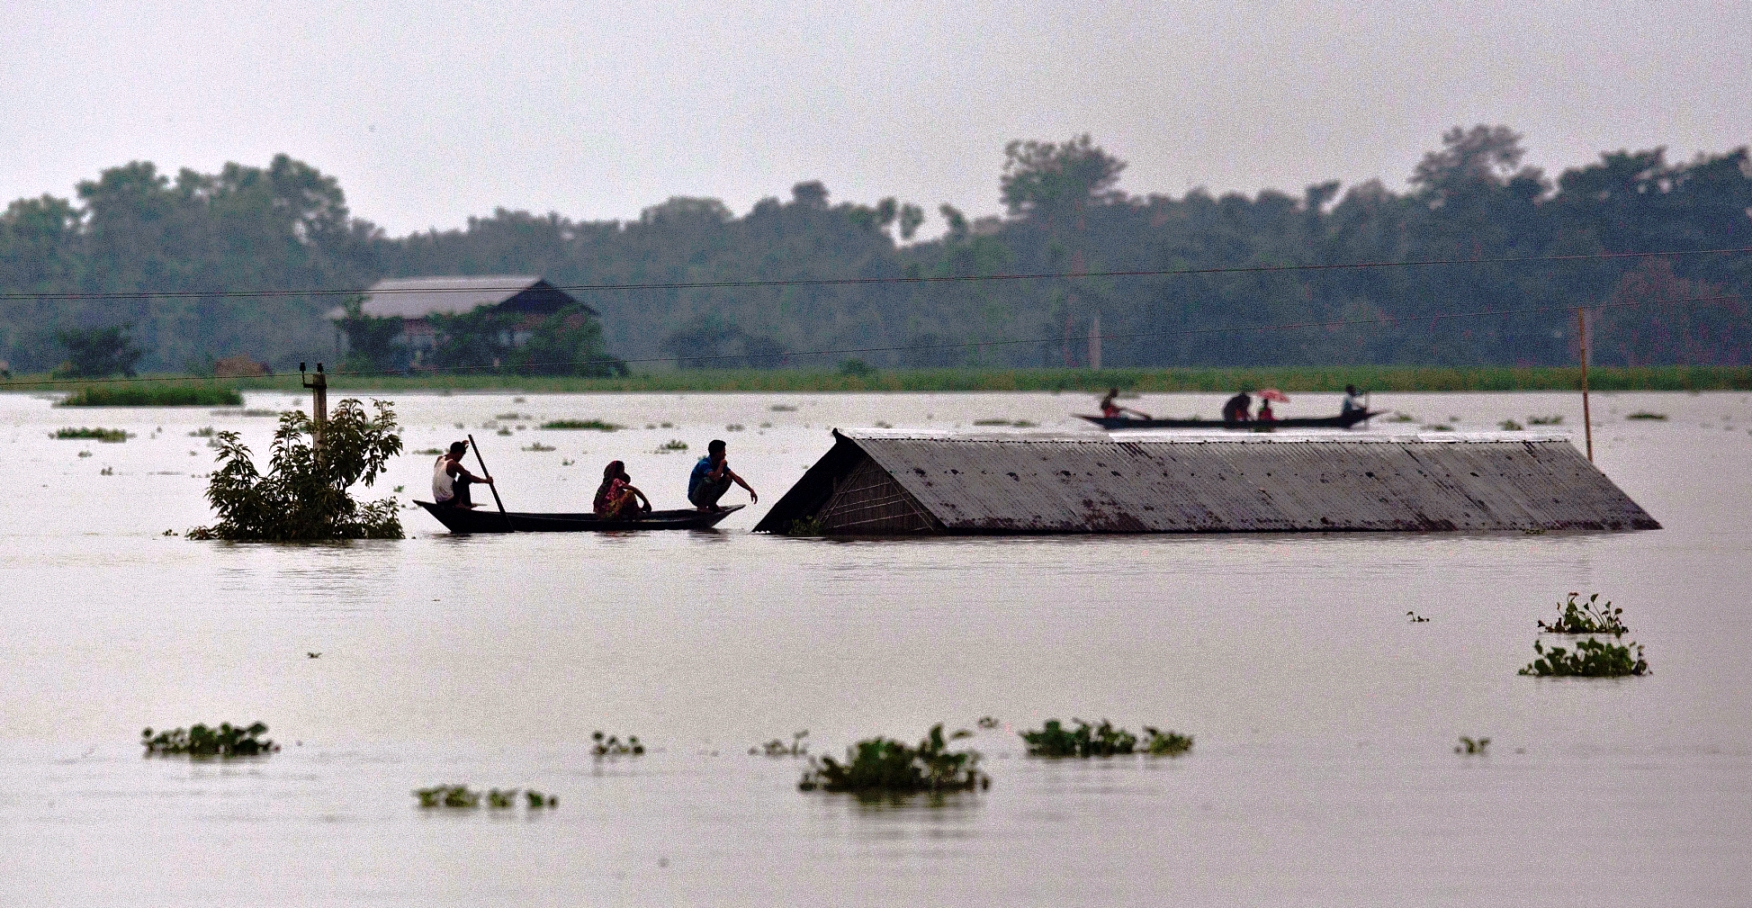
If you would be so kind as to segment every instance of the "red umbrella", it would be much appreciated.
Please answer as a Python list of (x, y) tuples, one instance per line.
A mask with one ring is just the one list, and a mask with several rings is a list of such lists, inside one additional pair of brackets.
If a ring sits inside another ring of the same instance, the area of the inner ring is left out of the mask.
[(1284, 403), (1289, 402), (1290, 398), (1282, 392), (1274, 388), (1268, 388), (1257, 392), (1256, 396), (1263, 400), (1274, 401)]

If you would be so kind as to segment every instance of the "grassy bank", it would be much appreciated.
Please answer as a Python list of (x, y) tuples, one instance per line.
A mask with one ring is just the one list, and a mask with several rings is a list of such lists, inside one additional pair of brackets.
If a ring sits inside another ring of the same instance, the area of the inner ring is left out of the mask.
[[(1172, 369), (1022, 369), (1010, 370), (932, 369), (879, 371), (856, 376), (824, 371), (788, 370), (700, 370), (653, 372), (611, 379), (485, 375), (353, 376), (331, 372), (331, 395), (354, 391), (443, 391), (499, 390), (529, 392), (824, 392), (1098, 391), (1113, 386), (1137, 392), (1229, 392), (1242, 387), (1275, 387), (1288, 392), (1338, 392), (1348, 383), (1375, 392), (1507, 391), (1572, 390), (1579, 387), (1578, 368), (1475, 367), (1471, 368), (1359, 366), (1319, 367)], [(1590, 368), (1590, 386), (1597, 390), (1689, 391), (1694, 390), (1752, 390), (1752, 367), (1697, 367)], [(159, 379), (105, 387), (133, 389), (121, 395), (149, 406), (182, 394), (171, 389), (213, 385), (210, 380), (165, 375)], [(228, 380), (225, 384), (246, 390), (299, 390), (296, 374), (265, 378)], [(20, 377), (0, 383), (0, 391), (40, 392), (76, 389), (40, 378)]]

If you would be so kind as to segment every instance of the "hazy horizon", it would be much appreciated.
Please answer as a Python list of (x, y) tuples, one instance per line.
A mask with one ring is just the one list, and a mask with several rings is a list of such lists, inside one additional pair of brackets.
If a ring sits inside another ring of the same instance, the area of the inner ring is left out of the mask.
[(116, 10), (89, 3), (43, 9), (8, 3), (9, 27), (0, 48), (13, 63), (0, 95), (10, 115), (0, 126), (10, 165), (0, 170), (0, 199), (72, 194), (76, 183), (132, 159), (211, 173), (227, 161), (261, 165), (283, 151), (339, 179), (353, 213), (396, 233), (457, 227), (500, 206), (591, 220), (636, 218), (640, 210), (675, 195), (718, 197), (738, 213), (802, 180), (821, 179), (839, 201), (896, 196), (930, 211), (924, 234), (940, 232), (937, 204), (948, 202), (974, 215), (996, 213), (1004, 143), (1017, 138), (1060, 140), (1085, 132), (1130, 165), (1120, 185), (1132, 194), (1288, 190), (1331, 179), (1399, 186), (1450, 126), (1502, 122), (1526, 134), (1527, 162), (1554, 174), (1610, 150), (1666, 146), (1673, 161), (1752, 142), (1752, 79), (1723, 79), (1752, 67), (1752, 21), (1724, 1), (1637, 5), (1481, 3), (1441, 10), (1279, 3), (1245, 11), (1203, 1), (1166, 8), (1156, 4), (961, 6), (909, 3), (870, 10), (757, 2), (686, 6), (661, 13), (540, 2), (512, 12), (470, 10), (455, 4), (382, 6), (225, 4), (190, 15), (182, 5)]

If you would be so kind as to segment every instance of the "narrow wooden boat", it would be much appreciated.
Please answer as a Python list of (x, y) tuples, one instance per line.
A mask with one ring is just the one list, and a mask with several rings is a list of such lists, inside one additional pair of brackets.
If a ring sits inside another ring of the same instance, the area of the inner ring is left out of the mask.
[(492, 508), (465, 509), (439, 506), (425, 501), (414, 501), (453, 533), (560, 532), (682, 530), (710, 528), (745, 505), (728, 506), (719, 511), (701, 512), (693, 509), (655, 510), (636, 519), (604, 521), (589, 513), (558, 513), (500, 512)]
[(1376, 416), (1382, 415), (1385, 411), (1356, 410), (1339, 416), (1316, 418), (1288, 418), (1265, 422), (1250, 421), (1242, 422), (1228, 422), (1221, 420), (1189, 419), (1151, 419), (1082, 415), (1078, 416), (1110, 431), (1134, 429), (1193, 429), (1250, 431), (1267, 427), (1288, 429), (1315, 428), (1345, 429)]

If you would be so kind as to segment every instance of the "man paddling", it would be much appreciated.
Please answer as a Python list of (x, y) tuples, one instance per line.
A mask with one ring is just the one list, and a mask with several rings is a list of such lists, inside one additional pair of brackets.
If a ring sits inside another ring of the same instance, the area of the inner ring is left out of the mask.
[(477, 506), (470, 499), (469, 485), (473, 483), (493, 484), (492, 478), (477, 477), (468, 471), (461, 462), (467, 451), (468, 444), (465, 440), (452, 443), (447, 453), (440, 456), (435, 463), (432, 484), (434, 501), (438, 506), (470, 509)]
[(717, 503), (733, 482), (748, 491), (752, 503), (758, 503), (758, 495), (744, 480), (730, 469), (726, 457), (726, 443), (722, 440), (712, 440), (708, 446), (708, 456), (699, 459), (690, 477), (688, 489), (688, 499), (701, 512), (724, 510)]

